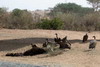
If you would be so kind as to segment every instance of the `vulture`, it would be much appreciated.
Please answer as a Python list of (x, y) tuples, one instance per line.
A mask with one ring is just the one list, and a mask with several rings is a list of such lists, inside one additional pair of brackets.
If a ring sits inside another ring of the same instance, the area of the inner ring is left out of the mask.
[(71, 46), (71, 43), (67, 40), (67, 36), (65, 36), (62, 40), (62, 42), (65, 42)]
[(35, 45), (31, 44), (32, 48), (22, 53), (7, 53), (6, 56), (10, 56), (14, 57), (19, 56), (31, 56), (41, 54), (46, 53), (46, 51), (44, 49), (40, 48)]
[(48, 39), (45, 39), (47, 40), (43, 43), (43, 47), (47, 47), (48, 43)]
[(63, 42), (67, 41), (67, 36), (66, 36), (62, 39), (62, 43)]
[(94, 36), (92, 37), (94, 38), (91, 42), (90, 40), (89, 49), (95, 49), (97, 42), (96, 41), (96, 37)]
[(87, 32), (83, 37), (83, 41), (81, 42), (85, 42), (89, 39), (88, 38)]
[(31, 44), (32, 48), (31, 49), (24, 52), (23, 55), (26, 56), (31, 56), (41, 54), (46, 53), (46, 51), (44, 49), (40, 48), (35, 45)]
[(62, 39), (59, 43), (60, 47), (60, 49), (66, 49), (64, 48), (71, 49), (71, 43), (67, 40), (67, 36), (66, 36), (63, 38)]
[(57, 43), (61, 41), (61, 38), (58, 38), (58, 34), (56, 33), (55, 32), (56, 38), (54, 38), (54, 41)]
[(47, 38), (45, 43), (43, 43), (43, 48), (48, 51), (53, 51), (60, 46), (57, 44), (57, 43), (49, 41)]

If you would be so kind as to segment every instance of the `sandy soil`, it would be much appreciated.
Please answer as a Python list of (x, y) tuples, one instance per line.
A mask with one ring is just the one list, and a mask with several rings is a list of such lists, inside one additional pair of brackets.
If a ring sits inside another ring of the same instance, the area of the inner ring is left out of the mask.
[[(13, 30), (5, 29), (1, 29), (0, 32), (0, 61), (10, 61), (29, 64), (33, 64), (46, 65), (51, 65), (51, 66), (56, 64), (61, 65), (63, 66), (61, 67), (99, 67), (100, 65), (100, 32), (97, 31), (95, 32), (88, 33), (89, 37), (89, 41), (86, 43), (81, 43), (81, 42), (83, 35), (87, 33), (88, 32), (83, 32), (77, 31), (79, 32), (73, 31), (58, 30), (54, 31), (56, 30), (19, 30), (17, 29)], [(68, 36), (68, 40), (70, 41), (72, 45), (72, 49), (71, 50), (67, 50), (63, 51), (63, 53), (59, 55), (55, 56), (48, 56), (48, 57), (46, 56), (50, 54), (45, 54), (33, 56), (21, 57), (6, 57), (5, 54), (9, 52), (9, 53), (12, 52), (16, 53), (17, 52), (24, 52), (26, 50), (31, 48), (30, 43), (38, 44), (36, 45), (40, 47), (41, 47), (42, 44), (45, 40), (45, 38), (49, 38), (52, 41), (55, 36), (55, 35), (53, 34), (58, 33), (59, 37), (63, 38), (64, 36)], [(97, 38), (97, 45), (95, 50), (90, 51), (88, 50), (89, 42), (92, 38), (92, 37), (94, 34)]]

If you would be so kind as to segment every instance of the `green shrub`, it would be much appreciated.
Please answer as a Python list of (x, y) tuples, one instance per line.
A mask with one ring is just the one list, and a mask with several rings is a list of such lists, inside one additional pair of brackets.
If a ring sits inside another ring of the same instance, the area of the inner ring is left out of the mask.
[(56, 18), (55, 18), (51, 20), (45, 19), (44, 18), (40, 24), (39, 23), (40, 28), (45, 29), (53, 29), (54, 30), (63, 29), (63, 23), (60, 19)]
[(50, 29), (50, 20), (46, 19), (42, 19), (42, 21), (39, 25), (40, 28), (45, 29)]
[(56, 30), (61, 29), (63, 29), (63, 22), (58, 18), (53, 18), (55, 19), (51, 20), (50, 24), (51, 28), (52, 29)]

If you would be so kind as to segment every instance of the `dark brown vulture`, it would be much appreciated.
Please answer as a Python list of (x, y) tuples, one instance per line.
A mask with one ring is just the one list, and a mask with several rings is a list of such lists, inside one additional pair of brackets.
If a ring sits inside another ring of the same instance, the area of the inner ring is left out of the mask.
[(62, 49), (67, 48), (67, 49), (71, 49), (71, 43), (67, 40), (67, 36), (65, 36), (59, 44), (60, 44), (60, 48)]
[(45, 39), (47, 40), (43, 43), (43, 47), (47, 47), (48, 43), (48, 39)]
[(81, 42), (86, 42), (88, 39), (88, 35), (87, 34), (83, 36), (83, 41)]
[(31, 56), (41, 54), (46, 53), (46, 51), (44, 49), (40, 48), (35, 45), (32, 45), (31, 43), (32, 48), (28, 50), (23, 53), (7, 53), (6, 56), (14, 56), (12, 57), (19, 56)]
[(35, 45), (32, 45), (31, 43), (32, 49), (28, 50), (23, 53), (24, 56), (31, 56), (35, 55), (42, 54), (46, 52), (44, 49), (40, 48)]

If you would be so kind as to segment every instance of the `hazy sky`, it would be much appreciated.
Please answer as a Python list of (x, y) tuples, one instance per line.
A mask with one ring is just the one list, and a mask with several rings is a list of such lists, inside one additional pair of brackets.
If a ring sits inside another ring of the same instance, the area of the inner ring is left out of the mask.
[(12, 10), (16, 8), (23, 9), (34, 10), (39, 9), (43, 9), (41, 10), (46, 9), (50, 8), (48, 7), (53, 7), (57, 4), (59, 3), (63, 3), (68, 2), (66, 3), (71, 2), (72, 3), (73, 2), (77, 4), (82, 5), (84, 7), (90, 7), (90, 6), (87, 2), (86, 0), (0, 0), (0, 7), (6, 7), (10, 9), (8, 10)]

